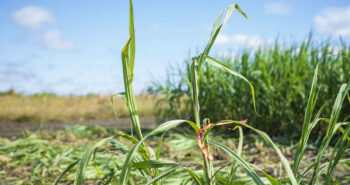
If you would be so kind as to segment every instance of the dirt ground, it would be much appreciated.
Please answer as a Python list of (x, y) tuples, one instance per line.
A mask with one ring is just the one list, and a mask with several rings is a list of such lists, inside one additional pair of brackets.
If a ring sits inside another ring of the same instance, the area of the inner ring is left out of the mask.
[[(92, 120), (69, 122), (61, 123), (57, 122), (53, 123), (44, 123), (46, 124), (32, 123), (24, 122), (20, 123), (16, 122), (12, 123), (6, 123), (0, 124), (0, 137), (9, 138), (16, 137), (20, 136), (23, 131), (27, 130), (33, 132), (39, 129), (50, 131), (60, 130), (62, 129), (69, 128), (77, 124), (84, 125), (97, 125), (102, 126), (106, 128), (112, 128), (122, 130), (130, 129), (130, 123), (131, 123), (129, 118), (117, 118), (119, 119), (107, 120)], [(154, 129), (157, 125), (155, 117), (141, 117), (140, 120), (142, 128), (147, 130)]]

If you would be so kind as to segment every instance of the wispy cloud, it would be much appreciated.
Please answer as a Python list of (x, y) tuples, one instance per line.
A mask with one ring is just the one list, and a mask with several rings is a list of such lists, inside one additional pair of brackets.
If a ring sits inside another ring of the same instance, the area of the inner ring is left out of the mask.
[(273, 38), (269, 38), (265, 39), (258, 35), (252, 35), (238, 34), (231, 36), (226, 35), (224, 34), (220, 34), (217, 38), (215, 42), (215, 44), (220, 45), (230, 45), (236, 48), (240, 48), (244, 47), (248, 49), (256, 49), (261, 46), (273, 44), (274, 40)]
[(265, 12), (265, 13), (272, 14), (286, 14), (290, 12), (291, 12), (292, 8), (290, 4), (288, 4), (285, 2), (275, 2), (273, 3), (266, 3), (264, 8)]
[(33, 30), (36, 29), (40, 28), (43, 24), (47, 23), (51, 23), (51, 24), (55, 23), (55, 19), (52, 13), (48, 10), (44, 8), (37, 6), (27, 6), (13, 13), (12, 16), (13, 21), (16, 25), (28, 28)]
[(349, 7), (329, 8), (322, 10), (319, 14), (314, 17), (313, 21), (317, 30), (323, 32), (330, 34), (335, 37), (340, 36), (350, 36), (350, 5)]
[[(49, 10), (42, 7), (36, 6), (26, 6), (13, 13), (12, 16), (13, 23), (19, 26), (32, 30), (36, 30), (40, 29), (40, 31), (46, 28), (43, 25), (48, 23), (53, 24), (57, 22), (53, 14)], [(71, 51), (75, 49), (75, 44), (71, 41), (67, 41), (62, 39), (61, 32), (57, 30), (50, 30), (46, 31), (44, 35), (42, 35), (35, 43), (43, 48), (51, 50), (64, 51)]]
[(65, 51), (71, 51), (75, 49), (75, 46), (73, 42), (71, 41), (66, 41), (62, 39), (61, 34), (59, 30), (48, 30), (43, 37), (39, 38), (39, 39), (37, 42), (40, 46), (46, 49), (52, 50)]
[(35, 77), (35, 75), (31, 73), (23, 72), (16, 70), (12, 69), (8, 69), (4, 71), (1, 71), (0, 74), (0, 82), (9, 83), (24, 81), (26, 81)]

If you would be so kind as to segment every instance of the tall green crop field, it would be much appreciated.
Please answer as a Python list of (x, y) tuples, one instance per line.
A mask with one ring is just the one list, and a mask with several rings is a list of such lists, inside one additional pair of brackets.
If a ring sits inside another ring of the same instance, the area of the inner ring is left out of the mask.
[[(201, 115), (205, 115), (215, 121), (229, 118), (234, 119), (240, 119), (249, 118), (254, 127), (267, 131), (271, 134), (287, 133), (300, 133), (309, 91), (312, 83), (312, 79), (316, 64), (319, 64), (319, 70), (322, 71), (318, 88), (319, 94), (318, 101), (324, 103), (333, 98), (337, 93), (341, 84), (350, 81), (350, 48), (345, 42), (341, 41), (335, 43), (327, 41), (317, 45), (310, 35), (304, 42), (287, 46), (278, 44), (278, 39), (273, 47), (261, 47), (255, 51), (244, 50), (236, 54), (235, 58), (222, 58), (221, 61), (228, 67), (246, 77), (254, 85), (256, 96), (256, 108), (259, 115), (255, 114), (249, 86), (243, 81), (229, 74), (221, 72), (214, 67), (204, 63), (199, 76), (199, 83), (201, 87), (199, 94), (199, 101), (201, 105)], [(163, 107), (157, 112), (162, 118), (168, 118), (193, 117), (191, 110), (190, 85), (190, 67), (187, 60), (183, 66), (169, 67), (166, 82), (156, 82), (150, 89), (153, 93), (161, 95), (162, 99), (158, 103)], [(350, 114), (350, 103), (346, 102), (343, 106), (341, 119)], [(323, 116), (330, 116), (331, 104), (323, 112)], [(316, 108), (320, 108), (322, 104), (316, 104)]]

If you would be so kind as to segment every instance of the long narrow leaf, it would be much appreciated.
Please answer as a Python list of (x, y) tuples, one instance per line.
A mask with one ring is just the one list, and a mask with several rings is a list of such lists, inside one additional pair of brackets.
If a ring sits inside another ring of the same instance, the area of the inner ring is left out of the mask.
[(310, 185), (311, 185), (315, 184), (318, 180), (320, 176), (320, 173), (321, 169), (319, 169), (320, 164), (323, 158), (323, 155), (331, 140), (335, 133), (335, 131), (342, 125), (337, 125), (337, 122), (339, 117), (343, 102), (347, 93), (348, 93), (350, 86), (349, 84), (343, 84), (340, 88), (336, 99), (333, 106), (331, 115), (330, 120), (328, 126), (326, 135), (323, 140), (320, 147), (315, 160), (313, 170), (314, 168), (314, 172), (310, 182)]
[(179, 163), (169, 162), (171, 161), (155, 160), (146, 160), (148, 161), (143, 161), (135, 163), (133, 165), (134, 168), (158, 168), (171, 167), (179, 165)]
[(183, 123), (188, 121), (185, 120), (171, 120), (173, 121), (169, 121), (160, 125), (155, 129), (148, 134), (142, 139), (137, 143), (134, 146), (130, 151), (127, 157), (122, 171), (120, 175), (119, 182), (118, 184), (120, 185), (124, 185), (127, 183), (131, 169), (135, 156), (136, 152), (145, 140), (147, 138), (150, 136), (166, 131), (177, 126)]
[(260, 185), (264, 185), (263, 181), (260, 178), (250, 167), (248, 163), (240, 157), (234, 152), (232, 150), (225, 146), (220, 143), (213, 141), (208, 144), (210, 144), (219, 148), (223, 150), (229, 154), (231, 156), (238, 162), (246, 172), (254, 181), (256, 184)]
[(317, 99), (317, 94), (316, 90), (318, 77), (318, 65), (317, 65), (315, 70), (308, 101), (305, 113), (302, 131), (302, 135), (299, 143), (297, 151), (294, 158), (293, 174), (297, 176), (298, 171), (300, 163), (301, 160), (304, 153), (309, 136), (311, 132), (312, 128), (310, 128), (311, 121), (314, 109)]
[(148, 181), (146, 185), (148, 185), (158, 181), (175, 172), (176, 169), (181, 167), (184, 165), (182, 164), (180, 165), (178, 165), (171, 168), (167, 170), (158, 176), (149, 181)]
[(135, 58), (135, 39), (134, 22), (133, 9), (133, 5), (132, 0), (129, 0), (129, 36), (131, 37), (130, 46), (130, 59), (129, 64), (130, 62), (131, 81), (133, 81), (134, 64)]
[[(243, 129), (240, 127), (238, 127), (239, 131), (239, 143), (237, 151), (237, 154), (240, 158), (242, 153), (243, 147)], [(238, 165), (235, 160), (234, 162), (233, 160), (233, 164), (230, 172), (229, 183), (231, 185), (233, 185), (233, 179), (236, 178), (237, 168), (238, 170)]]
[(83, 184), (85, 173), (89, 160), (91, 156), (95, 150), (95, 149), (104, 144), (107, 140), (112, 138), (113, 137), (109, 137), (101, 140), (87, 150), (82, 157), (79, 163), (79, 164), (76, 175), (74, 183), (74, 185), (79, 185)]
[(344, 154), (345, 150), (349, 147), (350, 143), (347, 139), (350, 132), (350, 127), (348, 127), (343, 134), (343, 135), (337, 142), (332, 152), (332, 154), (329, 160), (328, 171), (327, 169), (326, 180), (326, 184), (330, 184), (335, 170), (336, 166), (340, 160), (342, 155)]
[(245, 13), (243, 12), (237, 4), (231, 4), (226, 10), (226, 14), (223, 23), (220, 24), (224, 11), (220, 12), (214, 24), (212, 32), (210, 38), (204, 51), (201, 56), (199, 63), (199, 67), (202, 64), (209, 53), (210, 50), (215, 41), (221, 30), (225, 25), (227, 21), (231, 15), (234, 10), (239, 10), (237, 11), (243, 15), (243, 16), (249, 20)]
[(228, 123), (230, 122), (235, 123), (242, 126), (250, 129), (255, 132), (267, 143), (275, 150), (281, 160), (282, 163), (288, 175), (288, 176), (291, 181), (292, 185), (297, 185), (297, 182), (290, 165), (289, 162), (278, 147), (265, 132), (259, 130), (252, 127), (247, 124), (244, 124), (240, 122), (231, 120), (224, 120), (219, 122), (224, 123)]
[(197, 174), (192, 171), (188, 169), (185, 170), (188, 172), (188, 173), (197, 184), (198, 185), (203, 185), (204, 184)]
[(223, 64), (217, 60), (209, 56), (208, 56), (205, 61), (210, 64), (224, 71), (233, 75), (242, 79), (250, 85), (253, 101), (254, 109), (257, 114), (256, 108), (255, 99), (255, 93), (253, 85), (250, 83), (248, 79), (247, 79), (242, 75), (234, 71), (227, 67)]
[(77, 163), (81, 160), (79, 159), (69, 165), (57, 178), (53, 184), (54, 185), (58, 185), (59, 182), (63, 176), (77, 164), (79, 164)]

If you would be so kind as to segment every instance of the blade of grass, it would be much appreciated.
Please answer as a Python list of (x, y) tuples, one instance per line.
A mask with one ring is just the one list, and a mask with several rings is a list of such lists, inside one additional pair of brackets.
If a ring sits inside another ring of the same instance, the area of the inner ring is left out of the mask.
[(77, 160), (69, 165), (57, 178), (53, 184), (54, 185), (58, 185), (59, 182), (64, 175), (69, 171), (77, 164), (79, 163), (80, 159)]
[[(221, 30), (224, 26), (234, 10), (239, 10), (237, 11), (243, 15), (243, 16), (249, 20), (245, 13), (243, 12), (237, 4), (233, 4), (231, 5), (223, 11), (221, 12), (220, 13), (216, 20), (214, 24), (210, 38), (203, 53), (201, 54), (199, 62), (199, 67), (203, 63), (216, 39)], [(220, 24), (223, 14), (226, 9), (226, 14), (223, 23)]]
[(132, 86), (132, 73), (129, 58), (129, 46), (131, 41), (134, 36), (132, 34), (124, 47), (122, 51), (122, 55), (123, 73), (124, 83), (126, 103), (129, 110), (130, 117), (132, 121), (133, 127), (133, 129), (139, 139), (143, 138), (142, 137), (142, 134), (140, 126), (139, 118), (136, 104)]
[(255, 132), (267, 143), (275, 150), (281, 160), (282, 163), (284, 167), (292, 184), (293, 185), (297, 185), (297, 182), (295, 177), (290, 166), (289, 162), (278, 147), (265, 132), (262, 131), (254, 128), (247, 124), (244, 124), (238, 121), (230, 120), (222, 120), (224, 121), (219, 121), (219, 123), (234, 123), (247, 128)]
[(148, 181), (146, 185), (148, 185), (158, 181), (175, 172), (176, 169), (181, 167), (185, 165), (183, 164), (179, 164), (181, 165), (177, 165), (167, 170), (161, 174), (150, 181)]
[[(235, 179), (237, 174), (238, 165), (235, 160), (234, 162), (233, 160), (233, 165), (232, 165), (229, 177), (229, 185), (233, 185), (233, 179)], [(239, 131), (239, 142), (237, 152), (237, 154), (240, 158), (242, 153), (243, 147), (243, 129), (240, 127), (238, 127)]]
[(213, 177), (213, 181), (215, 181), (217, 177), (218, 176), (220, 171), (226, 167), (226, 166), (230, 164), (230, 163), (226, 164), (225, 164), (218, 168), (214, 173)]
[(343, 134), (343, 135), (337, 142), (332, 152), (332, 154), (329, 160), (328, 171), (327, 169), (326, 180), (326, 184), (331, 184), (333, 174), (337, 165), (345, 151), (349, 146), (350, 145), (350, 141), (348, 140), (347, 139), (350, 132), (350, 127), (348, 127)]
[(260, 178), (250, 167), (248, 163), (240, 157), (234, 152), (232, 150), (225, 146), (220, 143), (214, 141), (210, 141), (212, 142), (208, 143), (219, 148), (226, 152), (236, 160), (234, 161), (237, 161), (251, 178), (253, 179), (256, 184), (260, 185), (264, 185), (263, 181)]
[(129, 33), (130, 37), (132, 34), (133, 36), (130, 42), (130, 60), (131, 76), (131, 83), (133, 80), (134, 62), (135, 60), (135, 41), (134, 20), (133, 9), (133, 5), (132, 0), (129, 0)]
[[(156, 152), (156, 160), (159, 160), (161, 147), (162, 142), (164, 137), (166, 133), (167, 132), (164, 132), (161, 137), (158, 144)], [(159, 174), (159, 170), (157, 167), (155, 170), (155, 176), (158, 176)], [(157, 182), (159, 181), (155, 182), (155, 185), (156, 185), (160, 184)]]
[(337, 121), (339, 117), (343, 102), (347, 93), (348, 93), (350, 86), (350, 85), (346, 84), (343, 84), (340, 88), (339, 92), (333, 106), (331, 115), (327, 130), (326, 136), (323, 139), (315, 160), (313, 170), (314, 172), (312, 177), (310, 181), (310, 185), (314, 185), (318, 180), (320, 176), (320, 171), (319, 167), (323, 157), (323, 155), (331, 140), (335, 133), (335, 131), (339, 128), (336, 128), (337, 122)]
[[(123, 74), (125, 93), (126, 103), (129, 110), (130, 117), (132, 121), (133, 129), (136, 134), (138, 139), (142, 139), (142, 135), (139, 118), (134, 94), (132, 85), (133, 77), (134, 64), (135, 54), (135, 38), (133, 14), (133, 9), (132, 0), (129, 0), (129, 34), (130, 36), (121, 53), (121, 56), (123, 68)], [(147, 148), (145, 144), (144, 145), (144, 146), (147, 151)]]
[(296, 177), (298, 172), (298, 171), (300, 163), (306, 147), (310, 133), (311, 133), (312, 128), (310, 128), (311, 121), (315, 105), (316, 105), (317, 98), (317, 94), (316, 90), (318, 77), (318, 65), (317, 65), (315, 70), (310, 93), (307, 105), (305, 112), (304, 122), (303, 123), (302, 134), (298, 147), (297, 151), (294, 158), (293, 172)]
[(97, 148), (102, 145), (108, 140), (112, 138), (113, 137), (109, 137), (101, 140), (87, 150), (80, 160), (76, 175), (74, 182), (74, 185), (79, 185), (83, 184), (85, 174), (88, 163), (90, 158), (92, 154), (95, 150)]
[(208, 63), (224, 71), (233, 75), (242, 79), (249, 84), (249, 87), (250, 85), (253, 100), (254, 110), (257, 114), (256, 108), (255, 101), (255, 93), (253, 85), (250, 83), (248, 79), (247, 79), (242, 75), (234, 71), (227, 67), (223, 64), (217, 60), (209, 56), (204, 60)]
[(268, 180), (271, 184), (272, 185), (281, 185), (281, 183), (279, 183), (277, 179), (274, 178), (265, 172), (263, 171), (261, 171), (263, 174)]
[(147, 138), (150, 136), (166, 131), (179, 125), (180, 124), (187, 122), (186, 120), (171, 120), (173, 121), (169, 121), (160, 125), (155, 129), (148, 134), (137, 143), (134, 146), (129, 152), (123, 167), (123, 169), (120, 175), (119, 181), (118, 185), (123, 185), (127, 184), (129, 176), (133, 163), (136, 153), (136, 152), (141, 145), (145, 140)]
[(179, 165), (179, 163), (172, 162), (168, 161), (160, 160), (146, 160), (148, 161), (143, 161), (135, 163), (133, 165), (134, 168), (158, 168), (171, 167)]
[(204, 182), (200, 179), (198, 175), (189, 169), (186, 169), (186, 170), (190, 176), (191, 176), (194, 181), (195, 182), (199, 185), (204, 185)]
[(96, 172), (99, 174), (100, 178), (104, 178), (102, 177), (104, 176), (99, 169), (97, 164), (96, 157), (97, 147), (93, 153), (93, 161)]

